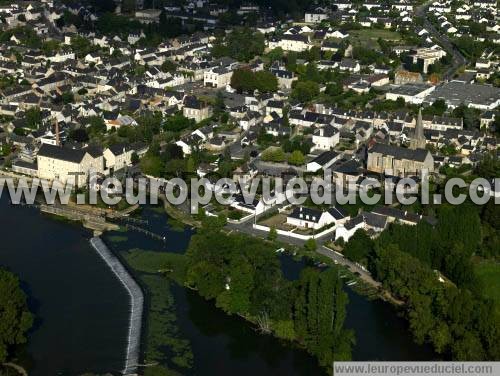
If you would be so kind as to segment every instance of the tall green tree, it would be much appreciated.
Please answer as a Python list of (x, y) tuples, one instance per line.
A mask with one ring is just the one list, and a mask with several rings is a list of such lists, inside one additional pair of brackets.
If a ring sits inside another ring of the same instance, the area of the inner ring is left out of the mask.
[(0, 364), (4, 362), (8, 359), (12, 347), (26, 342), (26, 333), (31, 327), (33, 323), (33, 318), (28, 309), (26, 297), (20, 286), (19, 279), (12, 273), (0, 267)]

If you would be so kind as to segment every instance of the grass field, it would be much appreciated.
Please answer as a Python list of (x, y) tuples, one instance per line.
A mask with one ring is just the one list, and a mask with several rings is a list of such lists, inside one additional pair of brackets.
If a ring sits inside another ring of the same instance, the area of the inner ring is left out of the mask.
[(482, 281), (484, 285), (484, 291), (486, 296), (490, 298), (495, 300), (497, 304), (497, 310), (500, 311), (500, 263), (496, 263), (491, 261), (484, 261), (477, 264), (475, 268), (477, 274)]
[(379, 38), (383, 39), (387, 41), (398, 41), (401, 39), (401, 35), (397, 32), (389, 30), (381, 29), (361, 29), (359, 30), (350, 30), (349, 32), (350, 36), (349, 37), (350, 41), (354, 44), (359, 44), (365, 46), (373, 46), (373, 42), (376, 42)]

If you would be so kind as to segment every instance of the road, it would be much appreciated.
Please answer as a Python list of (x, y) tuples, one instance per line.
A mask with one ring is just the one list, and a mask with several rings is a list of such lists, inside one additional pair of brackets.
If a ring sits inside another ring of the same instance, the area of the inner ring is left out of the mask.
[[(373, 287), (378, 289), (382, 286), (380, 282), (374, 280), (370, 273), (355, 263), (349, 260), (340, 254), (324, 246), (324, 243), (331, 239), (331, 233), (315, 239), (317, 246), (316, 252), (331, 259), (337, 264), (347, 267), (352, 273), (356, 273), (362, 280)], [(240, 224), (228, 223), (225, 228), (235, 231), (262, 238), (267, 236), (267, 232), (253, 228), (253, 218), (250, 219)], [(278, 235), (278, 240), (295, 246), (303, 246), (306, 241), (296, 238), (282, 235)]]
[(450, 80), (454, 75), (457, 70), (462, 66), (466, 65), (467, 60), (461, 53), (452, 43), (446, 34), (439, 31), (433, 25), (428, 18), (429, 13), (428, 9), (431, 3), (432, 2), (427, 2), (415, 9), (415, 15), (423, 18), (424, 22), (424, 27), (430, 34), (433, 38), (439, 42), (446, 51), (452, 55), (452, 63), (450, 67), (443, 75), (443, 80)]

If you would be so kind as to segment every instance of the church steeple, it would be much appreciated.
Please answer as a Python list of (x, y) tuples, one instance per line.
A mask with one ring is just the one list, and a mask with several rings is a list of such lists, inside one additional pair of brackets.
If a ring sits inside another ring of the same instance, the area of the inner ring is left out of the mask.
[(410, 142), (410, 148), (413, 149), (425, 149), (426, 144), (426, 140), (424, 135), (424, 131), (422, 117), (422, 111), (421, 106), (419, 109), (415, 130), (413, 137)]

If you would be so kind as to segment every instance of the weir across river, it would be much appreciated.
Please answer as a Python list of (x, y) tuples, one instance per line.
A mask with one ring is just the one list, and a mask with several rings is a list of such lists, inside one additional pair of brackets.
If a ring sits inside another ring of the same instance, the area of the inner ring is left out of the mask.
[(126, 354), (125, 367), (123, 371), (123, 375), (132, 375), (137, 373), (137, 369), (139, 362), (142, 322), (144, 298), (142, 290), (115, 255), (107, 247), (100, 237), (93, 237), (90, 241), (92, 246), (110, 268), (116, 276), (125, 287), (130, 297), (130, 315)]

